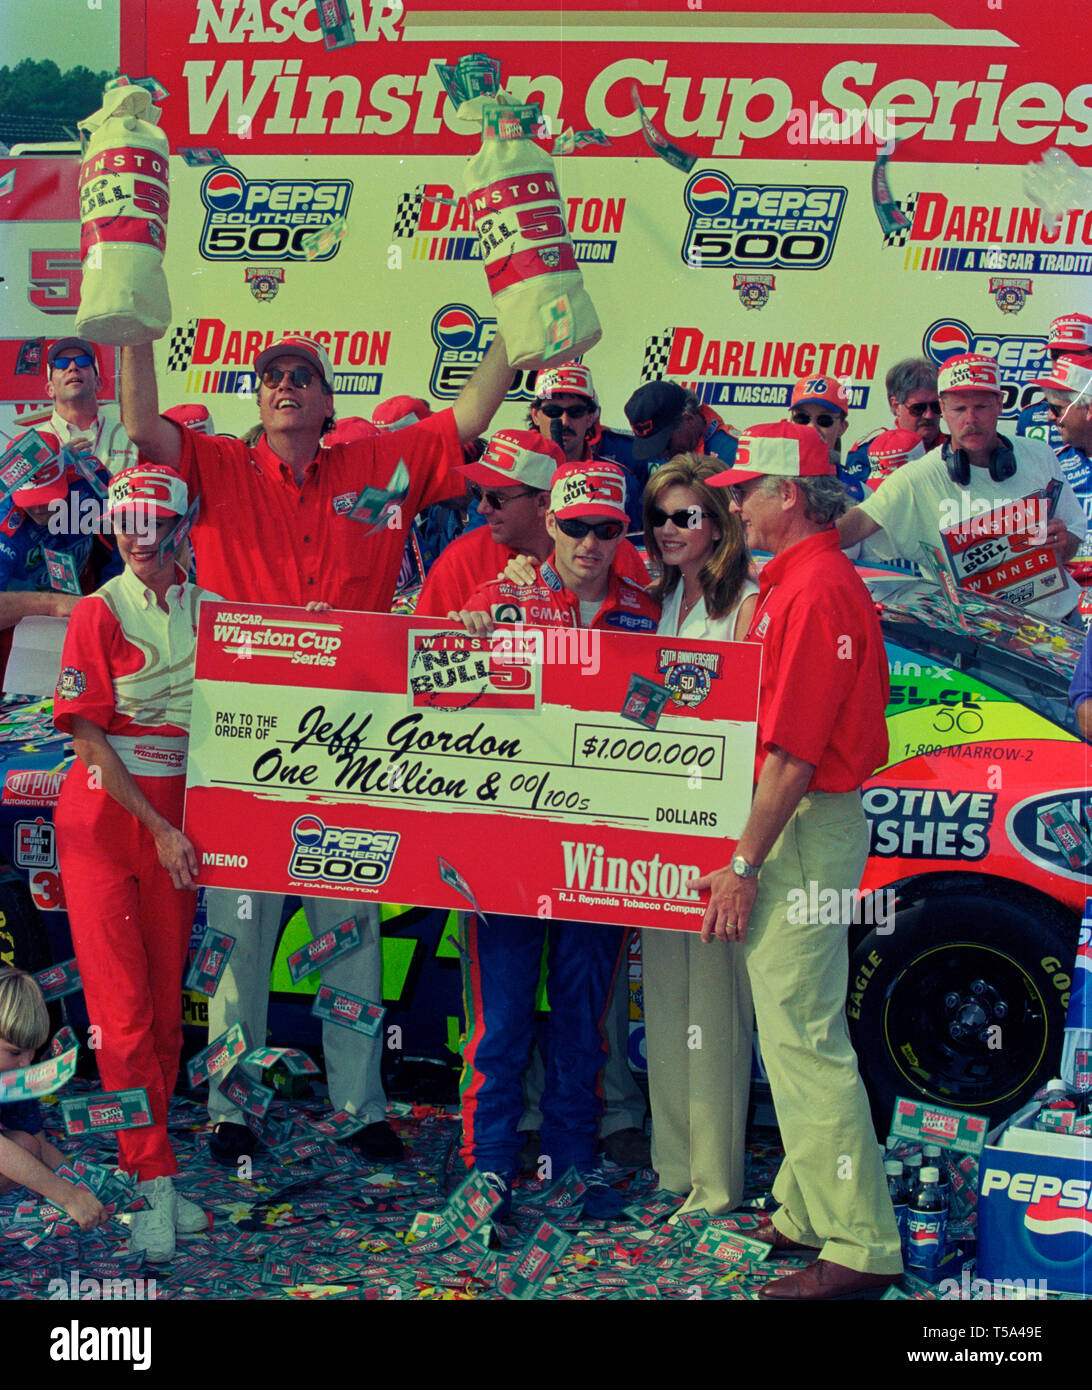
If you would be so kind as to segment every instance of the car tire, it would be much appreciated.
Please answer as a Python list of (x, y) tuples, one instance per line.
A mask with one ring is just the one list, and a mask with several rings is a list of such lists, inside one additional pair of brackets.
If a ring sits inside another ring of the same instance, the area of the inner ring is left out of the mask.
[(994, 1125), (1021, 1106), (1047, 1078), (1057, 1073), (1077, 939), (1077, 919), (1049, 900), (1017, 885), (983, 878), (953, 875), (909, 882), (898, 891), (893, 919), (876, 927), (858, 942), (851, 958), (846, 1016), (881, 1138), (888, 1132), (896, 1095), (986, 1115)]
[(48, 935), (25, 882), (4, 861), (0, 861), (0, 964), (13, 966), (34, 973), (46, 968), (53, 963)]

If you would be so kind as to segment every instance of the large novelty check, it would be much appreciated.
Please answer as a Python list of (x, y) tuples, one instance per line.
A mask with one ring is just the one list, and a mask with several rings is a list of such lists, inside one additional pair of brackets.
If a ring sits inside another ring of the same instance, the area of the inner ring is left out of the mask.
[(493, 639), (472, 638), (437, 620), (338, 611), (313, 616), (303, 610), (216, 602), (201, 607), (184, 826), (199, 852), (202, 883), (222, 887), (458, 907), (642, 926), (695, 928), (704, 912), (690, 880), (726, 863), (746, 819), (751, 797), (760, 649), (753, 644), (725, 644), (586, 630), (499, 628)]

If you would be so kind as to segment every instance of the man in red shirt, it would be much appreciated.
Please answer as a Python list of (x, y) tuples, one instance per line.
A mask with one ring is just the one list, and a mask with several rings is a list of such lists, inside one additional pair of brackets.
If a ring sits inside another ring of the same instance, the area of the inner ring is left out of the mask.
[[(759, 1296), (772, 1299), (829, 1299), (885, 1287), (902, 1272), (898, 1229), (885, 1182), (865, 1092), (844, 1021), (848, 923), (866, 861), (870, 837), (860, 798), (861, 783), (887, 760), (888, 663), (873, 601), (841, 550), (834, 519), (846, 505), (827, 446), (812, 427), (787, 423), (754, 427), (743, 434), (734, 466), (709, 480), (730, 487), (750, 546), (773, 554), (761, 572), (759, 600), (747, 639), (763, 643), (753, 804), (730, 865), (699, 879), (694, 887), (711, 893), (701, 936), (742, 943), (754, 998), (756, 1020), (786, 1156), (772, 1191), (782, 1206), (752, 1234), (781, 1250), (803, 1247), (822, 1251), (814, 1265), (764, 1286)], [(810, 920), (809, 903), (829, 900), (828, 888), (850, 909), (839, 926)]]
[[(231, 601), (301, 606), (322, 600), (337, 608), (389, 612), (403, 550), (404, 528), (395, 525), (369, 531), (348, 514), (364, 488), (390, 493), (390, 503), (407, 521), (429, 503), (463, 491), (463, 479), (452, 470), (463, 462), (461, 442), (482, 433), (513, 380), (500, 334), (491, 350), (452, 406), (407, 431), (320, 447), (320, 440), (333, 426), (333, 368), (322, 344), (292, 335), (263, 350), (254, 362), (263, 435), (253, 447), (227, 437), (195, 435), (160, 416), (151, 344), (122, 350), (122, 412), (128, 434), (149, 461), (176, 467), (202, 506), (192, 534), (203, 587)], [(211, 1037), (240, 1021), (253, 1045), (265, 1040), (270, 966), (280, 930), (283, 902), (281, 896), (208, 891), (208, 924), (234, 937), (237, 944), (208, 1010)], [(332, 1106), (354, 1112), (366, 1125), (352, 1140), (368, 1160), (386, 1162), (402, 1157), (402, 1144), (385, 1120), (386, 1104), (380, 1073), (382, 1036), (368, 1040), (337, 1026), (325, 1026), (323, 1041)], [(322, 969), (324, 983), (377, 1002), (382, 994), (378, 908), (369, 902), (356, 909), (363, 945)], [(231, 1166), (257, 1145), (240, 1112), (215, 1085), (210, 1087), (211, 1155)], [(304, 898), (305, 913), (313, 936), (320, 936), (345, 918), (343, 901)], [(404, 482), (394, 480), (399, 462), (405, 462)]]

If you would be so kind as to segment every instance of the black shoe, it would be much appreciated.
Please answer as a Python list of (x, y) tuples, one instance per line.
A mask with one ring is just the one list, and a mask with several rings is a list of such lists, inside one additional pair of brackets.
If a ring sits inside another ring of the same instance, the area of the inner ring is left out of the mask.
[(261, 1142), (258, 1138), (247, 1126), (231, 1122), (221, 1122), (212, 1129), (209, 1138), (209, 1153), (214, 1160), (227, 1167), (236, 1167), (241, 1157), (251, 1158)]
[(378, 1121), (366, 1126), (351, 1137), (349, 1141), (366, 1160), (377, 1163), (400, 1162), (405, 1156), (404, 1145), (387, 1121)]

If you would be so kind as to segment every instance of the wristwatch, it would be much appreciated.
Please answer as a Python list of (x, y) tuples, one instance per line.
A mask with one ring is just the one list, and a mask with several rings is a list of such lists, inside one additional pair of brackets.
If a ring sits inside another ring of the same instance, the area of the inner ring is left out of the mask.
[(740, 878), (753, 878), (758, 876), (761, 865), (753, 865), (738, 853), (732, 857), (730, 866), (733, 872)]

